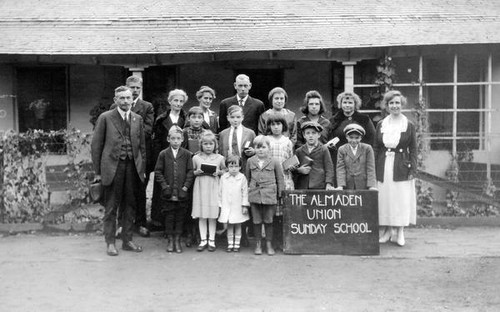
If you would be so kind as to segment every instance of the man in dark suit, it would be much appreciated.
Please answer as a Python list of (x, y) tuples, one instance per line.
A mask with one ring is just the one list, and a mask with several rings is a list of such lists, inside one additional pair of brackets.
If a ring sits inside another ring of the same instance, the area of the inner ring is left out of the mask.
[(133, 225), (136, 207), (136, 189), (144, 184), (145, 174), (146, 158), (144, 126), (142, 117), (130, 110), (132, 102), (132, 90), (125, 86), (116, 87), (114, 100), (117, 105), (115, 109), (102, 113), (98, 118), (91, 144), (91, 156), (97, 180), (101, 180), (104, 190), (104, 204), (105, 208), (104, 223), (104, 234), (107, 245), (107, 254), (111, 256), (119, 255), (115, 245), (116, 220), (119, 209), (123, 228), (122, 235), (122, 249), (128, 251), (141, 252), (142, 248), (132, 242)]
[(237, 93), (235, 96), (227, 98), (221, 101), (219, 112), (219, 120), (220, 130), (224, 130), (230, 126), (227, 117), (227, 109), (233, 105), (238, 105), (242, 107), (244, 117), (242, 125), (252, 130), (257, 134), (258, 132), (258, 123), (260, 115), (265, 111), (265, 108), (263, 102), (248, 95), (252, 85), (248, 76), (240, 73), (236, 78), (234, 83), (234, 87)]
[[(150, 233), (147, 227), (146, 204), (146, 190), (149, 180), (150, 173), (154, 170), (156, 159), (153, 159), (152, 146), (152, 132), (154, 120), (154, 108), (151, 103), (143, 100), (140, 97), (142, 91), (143, 83), (142, 78), (135, 76), (131, 76), (126, 79), (126, 86), (130, 88), (132, 92), (133, 99), (131, 111), (141, 116), (143, 120), (146, 146), (146, 176), (143, 187), (137, 189), (137, 207), (135, 221), (135, 225), (140, 235), (144, 237), (149, 237)], [(111, 110), (116, 108), (116, 103), (111, 105)], [(120, 228), (117, 232), (121, 232)]]

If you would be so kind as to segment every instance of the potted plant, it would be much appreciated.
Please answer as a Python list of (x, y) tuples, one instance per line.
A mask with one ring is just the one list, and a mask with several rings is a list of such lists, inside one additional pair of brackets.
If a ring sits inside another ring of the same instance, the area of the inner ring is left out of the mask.
[(42, 98), (43, 99), (38, 99), (33, 101), (28, 105), (28, 109), (34, 112), (36, 120), (37, 119), (44, 119), (46, 115), (47, 109), (50, 105), (50, 102), (49, 102)]

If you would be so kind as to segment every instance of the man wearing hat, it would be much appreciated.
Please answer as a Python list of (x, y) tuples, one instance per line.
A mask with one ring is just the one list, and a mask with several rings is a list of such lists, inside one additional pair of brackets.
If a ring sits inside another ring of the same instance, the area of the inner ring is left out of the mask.
[(337, 154), (337, 189), (355, 189), (359, 190), (365, 189), (376, 190), (375, 162), (373, 148), (368, 144), (360, 142), (365, 134), (365, 129), (360, 125), (356, 123), (350, 123), (343, 129), (344, 133), (348, 142), (340, 147)]
[(295, 153), (300, 163), (299, 167), (294, 170), (294, 183), (296, 189), (325, 189), (330, 190), (334, 189), (334, 170), (333, 165), (328, 148), (319, 142), (323, 128), (319, 123), (312, 121), (302, 123), (301, 129), (306, 143), (297, 149)]

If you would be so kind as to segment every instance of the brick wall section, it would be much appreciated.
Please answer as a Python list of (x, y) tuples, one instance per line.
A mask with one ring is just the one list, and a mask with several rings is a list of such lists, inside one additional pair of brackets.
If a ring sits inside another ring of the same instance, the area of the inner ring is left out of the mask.
[(2, 30), (2, 39), (0, 43), (0, 54), (129, 54), (280, 50), (342, 48), (361, 47), (484, 43), (500, 43), (500, 1), (387, 0), (372, 1), (352, 0), (258, 0), (246, 1), (224, 0), (203, 1), (199, 0), (172, 0), (168, 1), (148, 0), (130, 3), (122, 0), (55, 1), (16, 0), (0, 3), (0, 26)]

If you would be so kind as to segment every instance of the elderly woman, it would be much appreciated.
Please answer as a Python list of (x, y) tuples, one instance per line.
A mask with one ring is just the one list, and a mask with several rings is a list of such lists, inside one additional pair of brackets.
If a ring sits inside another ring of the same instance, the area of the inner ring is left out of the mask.
[[(213, 111), (210, 108), (213, 101), (216, 97), (215, 95), (215, 91), (211, 88), (207, 86), (201, 86), (199, 90), (196, 92), (196, 96), (199, 103), (199, 107), (201, 107), (203, 111), (203, 116), (204, 120), (202, 126), (205, 129), (209, 129), (215, 134), (217, 134), (219, 129), (218, 118), (217, 114)], [(185, 128), (189, 126), (189, 120), (186, 120)]]
[(305, 115), (298, 119), (297, 124), (297, 141), (295, 145), (296, 149), (305, 144), (305, 140), (301, 129), (303, 123), (310, 121), (316, 122), (322, 126), (324, 130), (322, 132), (319, 141), (324, 145), (327, 141), (327, 130), (330, 124), (330, 121), (322, 115), (325, 111), (325, 105), (321, 95), (318, 91), (314, 90), (306, 92), (301, 111)]
[(345, 91), (337, 96), (337, 102), (339, 110), (330, 120), (330, 125), (327, 131), (327, 139), (329, 140), (326, 144), (330, 151), (333, 163), (337, 164), (337, 149), (348, 142), (344, 133), (344, 129), (348, 124), (355, 123), (359, 124), (365, 129), (366, 133), (361, 142), (373, 145), (373, 141), (375, 133), (375, 128), (369, 116), (359, 113), (358, 111), (361, 106), (361, 100), (358, 95), (353, 92)]
[(416, 148), (416, 133), (415, 126), (401, 112), (402, 106), (406, 105), (406, 98), (398, 91), (388, 91), (384, 96), (382, 104), (388, 112), (388, 116), (377, 124), (374, 148), (376, 163), (376, 171), (379, 193), (379, 225), (383, 227), (383, 232), (378, 242), (383, 243), (390, 241), (404, 247), (405, 242), (403, 230), (405, 226), (416, 223), (416, 194), (414, 180), (417, 159)]
[(260, 116), (258, 126), (258, 133), (263, 135), (267, 135), (267, 121), (270, 116), (277, 115), (281, 115), (287, 122), (288, 129), (286, 132), (282, 133), (291, 140), (294, 145), (297, 139), (297, 134), (295, 113), (285, 108), (284, 109), (285, 105), (288, 100), (288, 96), (285, 90), (281, 87), (277, 87), (272, 89), (269, 93), (268, 97), (269, 101), (272, 105), (272, 108), (267, 110)]
[[(167, 139), (168, 133), (173, 124), (183, 128), (186, 120), (186, 114), (182, 108), (188, 99), (186, 92), (180, 89), (174, 89), (169, 92), (168, 97), (168, 101), (171, 107), (166, 111), (159, 115), (155, 121), (153, 128), (153, 156), (156, 161), (160, 152), (169, 146)], [(159, 203), (159, 197), (161, 194), (161, 187), (155, 181), (153, 192), (151, 216), (154, 221), (160, 222), (164, 222), (164, 218), (161, 214)]]

